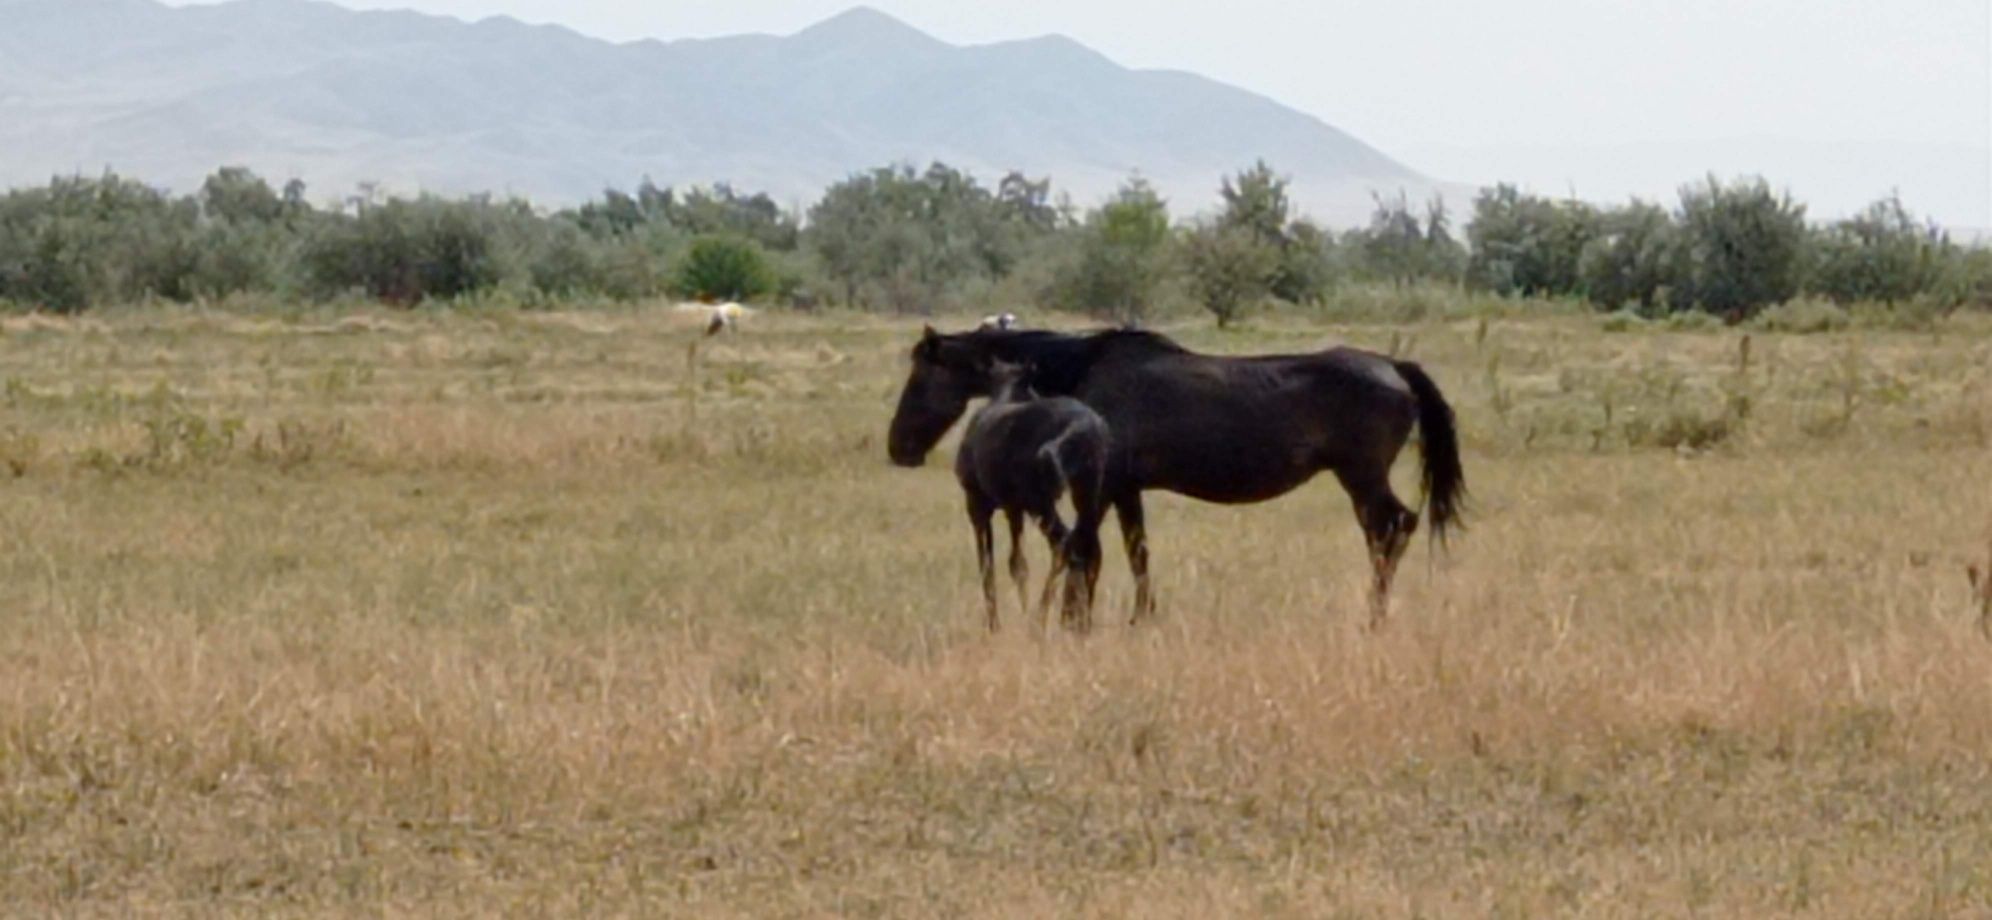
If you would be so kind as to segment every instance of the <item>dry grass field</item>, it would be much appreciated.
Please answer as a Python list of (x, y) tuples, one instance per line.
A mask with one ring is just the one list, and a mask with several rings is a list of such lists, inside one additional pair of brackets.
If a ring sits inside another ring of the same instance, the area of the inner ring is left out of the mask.
[(1450, 394), (1462, 418), (1474, 516), (1450, 554), (1413, 548), (1388, 630), (1364, 632), (1366, 567), (1347, 500), (1325, 479), (1275, 504), (1227, 509), (1159, 496), (1149, 506), (1163, 616), (1151, 627), (1122, 625), (1132, 588), (1111, 527), (1100, 633), (1085, 641), (1025, 629), (1008, 592), (1004, 634), (981, 632), (971, 539), (943, 451), (925, 470), (890, 468), (881, 441), (917, 324), (866, 318), (762, 316), (688, 360), (694, 329), (663, 309), (573, 314), (266, 315), (160, 311), (0, 323), (0, 910), (13, 915), (1450, 917), (1992, 916), (1992, 656), (1965, 573), (1992, 535), (1992, 323), (1959, 318), (1925, 331), (1750, 336), (1734, 330), (1612, 330), (1592, 316), (1449, 318), (1393, 327), (1263, 319), (1242, 332), (1169, 327), (1195, 347), (1242, 353), (1349, 342), (1416, 357)]

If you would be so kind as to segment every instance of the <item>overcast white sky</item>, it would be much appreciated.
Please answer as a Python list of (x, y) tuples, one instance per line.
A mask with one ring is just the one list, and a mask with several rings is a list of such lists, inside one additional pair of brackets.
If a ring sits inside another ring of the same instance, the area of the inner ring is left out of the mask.
[[(1244, 0), (1180, 5), (1134, 0), (870, 0), (873, 6), (947, 41), (968, 44), (1061, 32), (1129, 66), (1188, 70), (1259, 92), (1315, 115), (1434, 177), (1460, 182), (1518, 181), (1539, 191), (1608, 199), (1637, 194), (1671, 200), (1674, 187), (1705, 172), (1765, 174), (1829, 217), (1899, 187), (1912, 207), (1960, 227), (1992, 228), (1992, 0)], [(791, 33), (852, 6), (851, 0), (339, 0), (350, 7), (418, 9), (470, 18), (502, 14), (615, 39), (704, 37), (744, 32)]]

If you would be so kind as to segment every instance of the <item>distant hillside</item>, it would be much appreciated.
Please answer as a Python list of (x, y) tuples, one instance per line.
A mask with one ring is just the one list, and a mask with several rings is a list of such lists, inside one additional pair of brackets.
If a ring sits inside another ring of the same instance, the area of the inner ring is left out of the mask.
[(1081, 204), (1092, 203), (1137, 170), (1171, 197), (1179, 213), (1207, 206), (1222, 175), (1262, 158), (1293, 177), (1296, 203), (1323, 220), (1353, 224), (1367, 213), (1371, 190), (1428, 195), (1434, 184), (1342, 131), (1266, 98), (1186, 73), (1131, 70), (1060, 36), (969, 47), (948, 45), (874, 10), (859, 8), (791, 36), (617, 44), (501, 18), (475, 23), (403, 12), (358, 12), (312, 0), (253, 0), (174, 9), (148, 0), (0, 0), (0, 183), (15, 185), (104, 168), (185, 189), (221, 164), (246, 164), (274, 180), (305, 178), (317, 198), (331, 198), (369, 180), (399, 190), (518, 193), (549, 203), (572, 202), (649, 177), (664, 185), (724, 181), (803, 204), (849, 173), (896, 161), (946, 161), (993, 181), (1011, 168), (1052, 177)]

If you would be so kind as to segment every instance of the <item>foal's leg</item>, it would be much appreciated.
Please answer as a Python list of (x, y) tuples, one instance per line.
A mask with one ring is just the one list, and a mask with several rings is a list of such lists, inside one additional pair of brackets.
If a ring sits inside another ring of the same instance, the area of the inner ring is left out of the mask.
[(1028, 602), (1028, 564), (1023, 545), (1024, 513), (1020, 508), (1007, 507), (1003, 509), (1009, 529), (1011, 552), (1008, 565), (1010, 575), (1016, 586), (1020, 607), (1025, 607)]
[(1154, 614), (1155, 603), (1149, 573), (1149, 553), (1145, 533), (1145, 517), (1140, 492), (1131, 491), (1113, 501), (1121, 530), (1132, 573), (1136, 583), (1136, 595), (1131, 623), (1138, 623)]
[(978, 561), (986, 607), (986, 618), (988, 629), (993, 633), (998, 629), (998, 617), (994, 567), (994, 556), (992, 519), (996, 507), (984, 494), (970, 488), (966, 492), (966, 506), (975, 534)]
[(1036, 617), (1039, 630), (1041, 633), (1047, 624), (1049, 606), (1052, 600), (1055, 586), (1068, 568), (1065, 545), (1069, 531), (1053, 509), (1053, 513), (1039, 517), (1040, 528), (1050, 548), (1052, 563), (1037, 604)]

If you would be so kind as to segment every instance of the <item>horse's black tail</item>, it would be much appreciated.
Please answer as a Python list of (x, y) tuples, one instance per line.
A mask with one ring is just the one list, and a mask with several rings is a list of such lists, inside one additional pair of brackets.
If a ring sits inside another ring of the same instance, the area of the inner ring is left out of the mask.
[(1459, 455), (1458, 438), (1454, 413), (1437, 386), (1418, 364), (1406, 361), (1396, 362), (1396, 369), (1409, 385), (1417, 399), (1423, 458), (1423, 486), (1428, 497), (1432, 536), (1442, 545), (1451, 529), (1464, 529), (1460, 520), (1467, 496), (1465, 478)]

